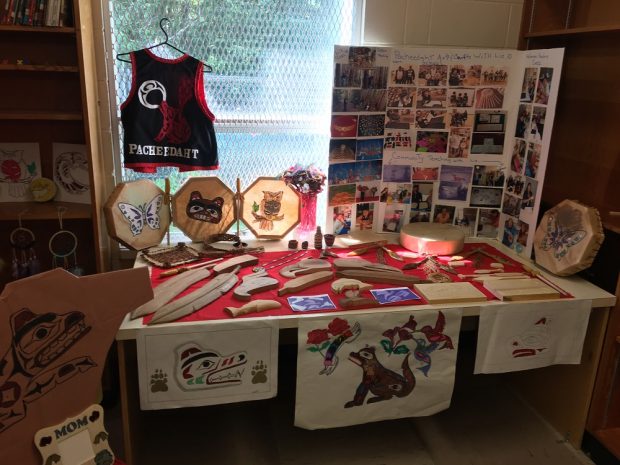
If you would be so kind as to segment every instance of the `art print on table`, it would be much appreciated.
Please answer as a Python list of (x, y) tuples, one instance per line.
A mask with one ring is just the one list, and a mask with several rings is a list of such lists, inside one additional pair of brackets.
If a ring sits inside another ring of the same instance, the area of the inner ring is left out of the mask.
[(287, 298), (289, 305), (294, 312), (318, 311), (323, 310), (332, 310), (337, 308), (327, 293), (322, 295), (306, 296), (291, 296)]
[(28, 188), (29, 184), (37, 177), (41, 176), (41, 164), (39, 152), (39, 144), (35, 143), (3, 143), (0, 143), (0, 202), (26, 202), (32, 200), (32, 196)]
[(452, 391), (462, 309), (451, 309), (438, 311), (421, 311), (413, 313), (384, 313), (346, 318), (304, 318), (299, 324), (295, 425), (307, 429), (329, 428), (389, 419), (432, 414), (449, 407)]
[(91, 202), (90, 193), (90, 184), (88, 156), (86, 146), (82, 144), (63, 144), (55, 143), (52, 146), (53, 158), (53, 166), (54, 170), (53, 179), (58, 188), (55, 200), (60, 201), (88, 204)]
[(383, 304), (388, 304), (407, 301), (414, 300), (418, 300), (421, 298), (407, 287), (401, 287), (399, 288), (374, 289), (369, 290), (378, 303)]
[(137, 340), (140, 398), (141, 409), (147, 410), (219, 404), (275, 397), (277, 386), (277, 363), (278, 329), (273, 322), (265, 321), (249, 323), (239, 321), (234, 323), (220, 323), (207, 327), (195, 325), (156, 328), (148, 327), (138, 333)]

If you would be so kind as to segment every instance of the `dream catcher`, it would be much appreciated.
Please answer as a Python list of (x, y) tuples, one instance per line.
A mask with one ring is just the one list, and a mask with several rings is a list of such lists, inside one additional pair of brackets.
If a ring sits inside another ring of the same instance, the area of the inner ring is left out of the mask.
[(67, 208), (62, 207), (58, 209), (59, 230), (51, 236), (48, 246), (50, 252), (52, 256), (52, 268), (56, 268), (60, 267), (77, 276), (82, 276), (86, 273), (83, 268), (77, 265), (77, 259), (76, 252), (78, 244), (77, 236), (71, 231), (64, 229), (62, 217)]
[(10, 242), (12, 250), (12, 278), (18, 279), (34, 275), (41, 271), (41, 266), (34, 249), (35, 239), (35, 235), (30, 229), (23, 227), (21, 217), (23, 213), (18, 216), (18, 227), (13, 230), (10, 234)]

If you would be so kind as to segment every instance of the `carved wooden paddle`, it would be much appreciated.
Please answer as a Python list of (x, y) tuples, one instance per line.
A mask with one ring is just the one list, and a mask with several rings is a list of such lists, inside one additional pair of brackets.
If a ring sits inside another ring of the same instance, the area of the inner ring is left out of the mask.
[(296, 263), (285, 267), (280, 270), (280, 275), (287, 278), (294, 278), (298, 276), (309, 274), (319, 271), (331, 270), (331, 266), (329, 262), (319, 259), (303, 259)]
[(246, 301), (251, 300), (251, 295), (257, 293), (277, 288), (279, 284), (278, 280), (269, 276), (266, 272), (248, 275), (242, 278), (242, 282), (233, 292), (233, 297), (239, 300)]
[(415, 284), (422, 283), (429, 283), (430, 281), (411, 276), (405, 275), (401, 273), (371, 271), (362, 269), (357, 270), (349, 269), (349, 270), (336, 271), (336, 277), (341, 278), (359, 279), (365, 281), (377, 283), (396, 284), (411, 287)]
[(240, 267), (252, 266), (258, 263), (258, 258), (252, 255), (248, 254), (244, 254), (227, 260), (213, 267), (213, 272), (216, 274), (226, 273), (230, 271), (239, 266)]
[(285, 283), (283, 287), (279, 289), (278, 294), (280, 296), (300, 291), (318, 284), (329, 281), (333, 278), (333, 271), (320, 271), (318, 272), (296, 278)]

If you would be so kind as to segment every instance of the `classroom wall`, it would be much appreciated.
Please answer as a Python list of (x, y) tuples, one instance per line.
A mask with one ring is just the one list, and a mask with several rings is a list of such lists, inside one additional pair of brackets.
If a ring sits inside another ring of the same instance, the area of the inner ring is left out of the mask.
[(504, 48), (517, 48), (518, 37), (524, 0), (366, 0), (366, 8), (363, 43), (373, 45), (429, 45)]

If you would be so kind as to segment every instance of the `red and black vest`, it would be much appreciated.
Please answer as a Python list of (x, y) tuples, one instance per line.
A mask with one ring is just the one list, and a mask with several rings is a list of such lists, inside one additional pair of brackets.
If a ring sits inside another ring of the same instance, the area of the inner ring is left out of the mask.
[(218, 169), (217, 145), (213, 124), (215, 117), (209, 109), (205, 99), (203, 81), (203, 63), (186, 54), (176, 59), (167, 59), (155, 56), (149, 49), (131, 52), (132, 70), (132, 87), (128, 98), (121, 106), (121, 119), (124, 130), (124, 166), (139, 172), (154, 173), (158, 167), (170, 166), (177, 167), (181, 171)]

